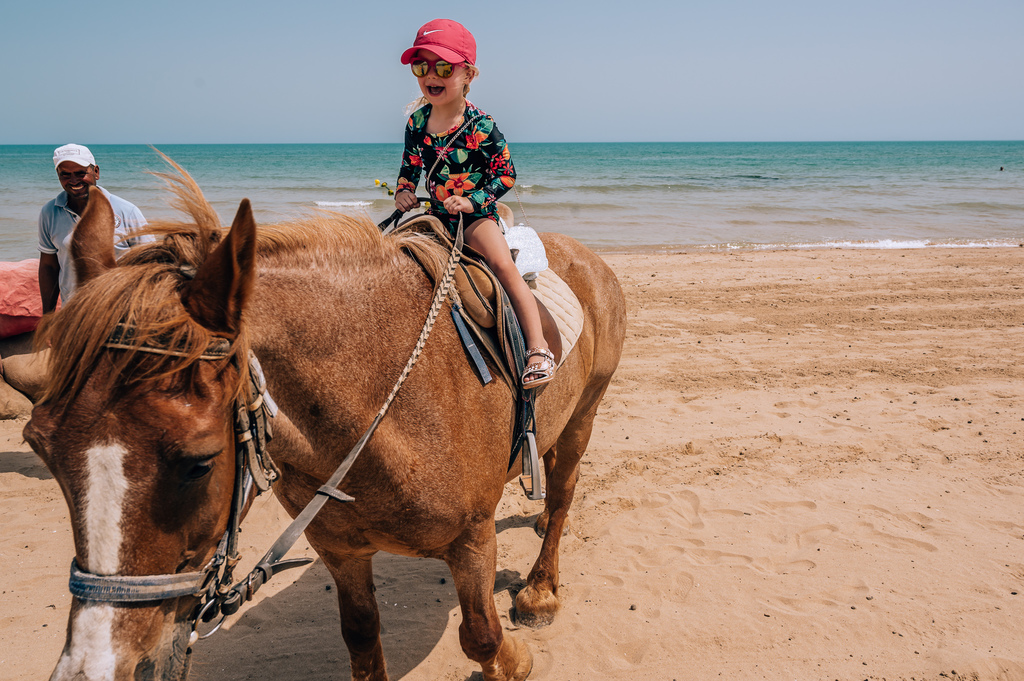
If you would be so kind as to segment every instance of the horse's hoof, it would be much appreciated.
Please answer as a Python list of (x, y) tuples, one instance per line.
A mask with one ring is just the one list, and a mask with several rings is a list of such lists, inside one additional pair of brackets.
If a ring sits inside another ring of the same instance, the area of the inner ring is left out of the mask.
[(524, 681), (532, 671), (533, 665), (533, 658), (529, 647), (518, 638), (506, 633), (503, 638), (502, 645), (497, 655), (489, 663), (485, 664), (483, 673), (484, 681)]
[(533, 657), (531, 651), (523, 644), (525, 655), (516, 671), (510, 679), (510, 681), (523, 681), (529, 677), (533, 667)]
[(551, 624), (560, 606), (557, 596), (550, 592), (542, 592), (527, 584), (517, 595), (515, 603), (515, 620), (517, 624), (533, 628), (540, 628)]
[(352, 681), (390, 681), (385, 667), (380, 669), (377, 669), (367, 674), (360, 675), (353, 671), (352, 676)]
[(508, 677), (508, 681), (523, 681), (529, 677), (533, 667), (533, 656), (528, 646), (517, 637), (509, 637), (515, 648), (515, 653), (517, 660), (515, 668), (511, 675)]

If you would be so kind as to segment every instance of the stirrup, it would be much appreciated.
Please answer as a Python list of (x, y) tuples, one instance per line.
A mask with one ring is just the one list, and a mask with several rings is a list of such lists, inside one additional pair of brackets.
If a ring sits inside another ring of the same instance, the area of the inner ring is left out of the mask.
[[(532, 389), (550, 382), (553, 378), (554, 372), (556, 367), (554, 354), (548, 349), (544, 348), (535, 348), (528, 351), (526, 355), (526, 366), (521, 378), (521, 387), (524, 389)], [(529, 366), (529, 359), (534, 356), (539, 356), (544, 358), (541, 362), (533, 366)], [(540, 373), (540, 377), (530, 381), (526, 381), (526, 377)]]
[[(521, 453), (522, 473), (519, 480), (523, 491), (530, 500), (542, 500), (546, 498), (546, 494), (541, 477), (541, 469), (534, 432), (527, 432)], [(526, 482), (527, 478), (530, 483), (528, 488)]]

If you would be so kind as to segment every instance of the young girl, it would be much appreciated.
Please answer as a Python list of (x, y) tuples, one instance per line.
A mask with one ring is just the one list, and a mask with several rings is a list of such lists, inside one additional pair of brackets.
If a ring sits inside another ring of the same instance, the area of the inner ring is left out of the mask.
[(415, 193), (421, 172), (426, 169), (425, 187), (432, 200), (429, 213), (440, 219), (454, 237), (460, 216), (463, 220), (465, 243), (482, 255), (505, 289), (522, 328), (528, 349), (527, 365), (522, 378), (523, 388), (532, 389), (550, 381), (555, 369), (554, 358), (544, 337), (537, 301), (517, 270), (498, 222), (495, 202), (515, 183), (515, 173), (508, 148), (493, 119), (465, 99), (472, 80), (477, 76), (475, 39), (466, 28), (453, 20), (437, 19), (420, 27), (412, 47), (403, 52), (401, 62), (411, 66), (423, 96), (423, 105), (412, 113), (405, 132), (405, 148), (395, 196), (395, 207), (404, 212), (419, 205)]

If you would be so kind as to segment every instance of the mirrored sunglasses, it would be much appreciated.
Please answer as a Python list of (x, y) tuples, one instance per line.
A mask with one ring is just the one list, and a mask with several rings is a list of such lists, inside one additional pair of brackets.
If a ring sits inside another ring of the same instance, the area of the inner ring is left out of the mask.
[(411, 62), (411, 67), (413, 74), (417, 77), (421, 77), (426, 76), (432, 67), (438, 76), (442, 78), (448, 78), (453, 74), (455, 65), (443, 60), (438, 60), (433, 62), (423, 59), (418, 59)]

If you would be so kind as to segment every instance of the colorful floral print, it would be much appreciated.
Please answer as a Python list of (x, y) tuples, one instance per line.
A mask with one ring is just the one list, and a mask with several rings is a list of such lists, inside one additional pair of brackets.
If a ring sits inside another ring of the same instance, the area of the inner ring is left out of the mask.
[[(398, 192), (404, 189), (415, 191), (423, 171), (435, 168), (433, 174), (426, 181), (426, 189), (429, 195), (438, 201), (430, 208), (430, 213), (440, 218), (454, 236), (458, 223), (458, 215), (448, 213), (440, 203), (451, 195), (468, 197), (475, 212), (463, 215), (464, 225), (483, 217), (496, 218), (495, 202), (515, 184), (515, 172), (508, 146), (492, 118), (467, 101), (464, 117), (457, 126), (439, 135), (426, 134), (426, 127), (432, 106), (428, 104), (412, 113), (409, 119), (405, 135), (405, 148), (397, 185)], [(455, 140), (447, 139), (462, 127), (465, 120), (474, 120)], [(439, 162), (438, 151), (444, 152)]]

